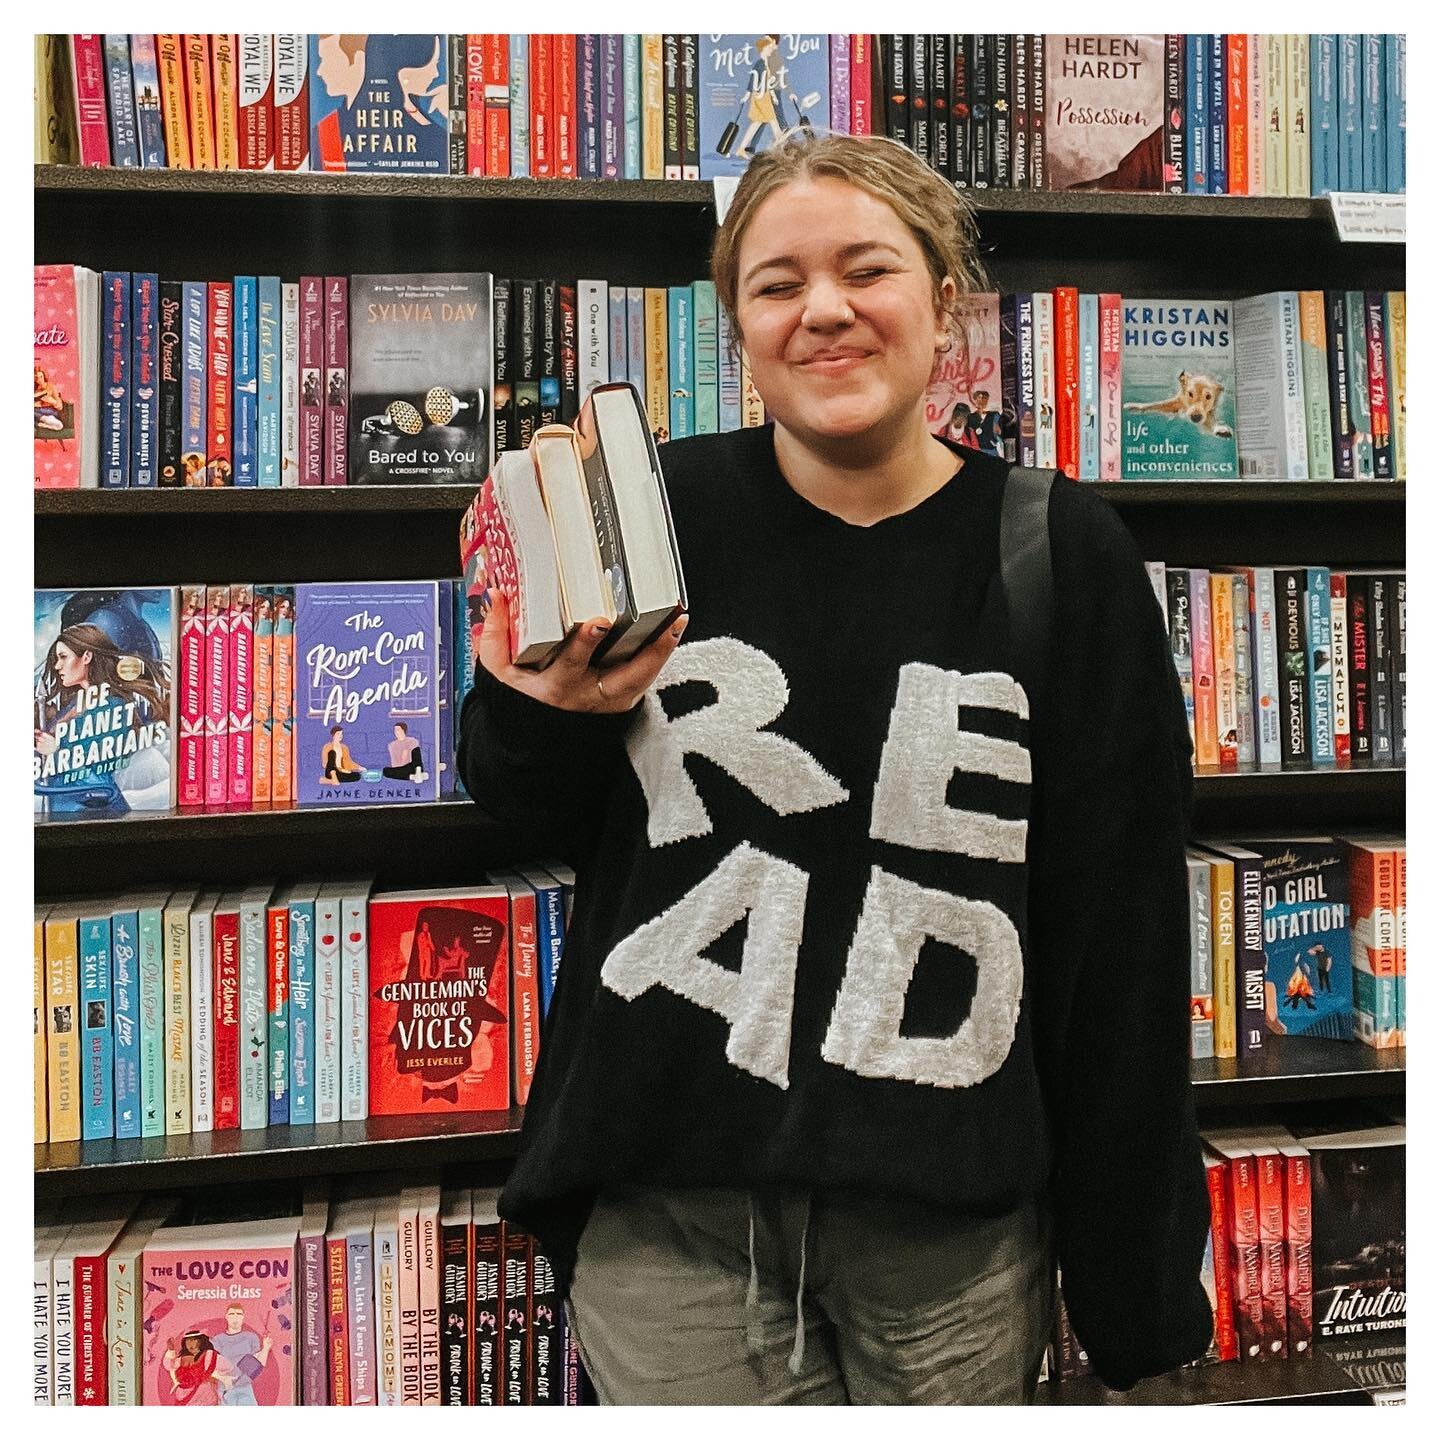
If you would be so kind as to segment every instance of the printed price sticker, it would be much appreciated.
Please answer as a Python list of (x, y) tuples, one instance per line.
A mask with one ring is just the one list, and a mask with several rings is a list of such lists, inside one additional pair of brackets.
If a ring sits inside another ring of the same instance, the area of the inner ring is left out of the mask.
[(1332, 192), (1329, 196), (1333, 218), (1340, 242), (1382, 243), (1404, 243), (1406, 238), (1406, 196), (1402, 194), (1385, 194)]

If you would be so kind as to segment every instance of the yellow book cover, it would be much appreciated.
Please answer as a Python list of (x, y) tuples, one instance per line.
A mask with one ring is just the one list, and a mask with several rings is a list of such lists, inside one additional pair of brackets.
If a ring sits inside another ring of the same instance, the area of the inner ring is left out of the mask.
[(165, 1134), (188, 1134), (191, 1130), (190, 1070), (191, 1058), (189, 948), (189, 913), (199, 892), (192, 890), (170, 896), (163, 912), (163, 961), (165, 1081)]
[(1394, 449), (1396, 479), (1406, 479), (1405, 444), (1406, 425), (1405, 404), (1406, 296), (1406, 291), (1387, 292), (1387, 332), (1389, 339), (1388, 363), (1390, 386), (1390, 410)]
[(647, 410), (650, 426), (658, 444), (669, 439), (669, 388), (668, 313), (668, 293), (666, 288), (647, 288), (645, 292), (645, 334)]
[(1286, 144), (1286, 194), (1293, 197), (1309, 197), (1311, 193), (1310, 152), (1310, 116), (1309, 33), (1285, 35)]
[(47, 1059), (47, 1034), (45, 1022), (46, 999), (45, 944), (45, 919), (49, 907), (36, 906), (34, 912), (34, 1013), (33, 1018), (34, 1050), (34, 1140), (36, 1144), (45, 1143), (48, 1137), (48, 1108), (46, 1079)]
[(1287, 169), (1288, 144), (1285, 129), (1285, 118), (1287, 111), (1286, 82), (1286, 63), (1287, 37), (1281, 33), (1264, 35), (1265, 61), (1264, 79), (1265, 83), (1265, 140), (1263, 164), (1264, 194), (1268, 196), (1285, 196), (1288, 192)]
[(642, 180), (663, 179), (663, 61), (662, 35), (658, 34), (643, 34), (642, 39), (641, 101), (642, 125)]
[(46, 1006), (48, 1125), (50, 1142), (79, 1141), (81, 1134), (81, 1100), (79, 1065), (77, 911), (70, 906), (52, 911), (45, 922)]
[(216, 168), (223, 170), (239, 169), (237, 74), (237, 34), (217, 34), (211, 37), (212, 56), (214, 117), (216, 148)]
[(162, 113), (166, 145), (167, 167), (177, 169), (191, 168), (183, 36), (174, 34), (157, 34), (155, 38)]
[(1239, 727), (1234, 632), (1233, 584), (1228, 573), (1210, 575), (1213, 655), (1216, 703), (1216, 727), (1220, 767), (1233, 770), (1237, 766)]
[(1231, 861), (1210, 857), (1213, 928), (1213, 981), (1215, 1036), (1215, 1055), (1216, 1059), (1235, 1058), (1237, 1051), (1236, 979), (1234, 866)]
[(75, 131), (76, 116), (71, 75), (68, 37), (48, 34), (36, 34), (34, 87), (35, 101), (35, 160), (40, 163), (73, 164), (78, 163), (78, 148)]
[(742, 347), (741, 352), (741, 392), (742, 428), (759, 428), (765, 424), (764, 404), (753, 384), (748, 356)]
[(192, 167), (197, 170), (212, 170), (217, 169), (213, 112), (209, 35), (188, 35), (183, 36), (187, 99)]

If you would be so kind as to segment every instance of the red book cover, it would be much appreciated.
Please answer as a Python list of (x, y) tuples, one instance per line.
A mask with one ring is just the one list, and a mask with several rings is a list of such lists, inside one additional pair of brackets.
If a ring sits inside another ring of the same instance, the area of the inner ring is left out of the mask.
[(254, 702), (254, 586), (247, 583), (232, 585), (229, 621), (229, 700), (227, 716), (229, 759), (228, 804), (233, 807), (249, 808), (252, 800), (251, 737)]
[(304, 276), (300, 281), (299, 355), (300, 377), (300, 485), (321, 485), (324, 475), (325, 423), (323, 376), (325, 353), (325, 311), (322, 279), (317, 276)]
[(177, 772), (178, 804), (183, 807), (201, 807), (206, 801), (205, 773), (206, 715), (206, 586), (186, 585), (181, 588), (181, 617), (179, 635), (179, 665), (178, 708), (179, 724)]
[(242, 33), (238, 35), (239, 51), (238, 99), (239, 167), (244, 170), (269, 170), (275, 166), (275, 127), (273, 57), (273, 40), (270, 34)]
[(466, 60), (465, 114), (466, 126), (466, 173), (473, 175), (487, 174), (486, 163), (484, 56), (484, 35), (467, 33), (465, 50)]
[(239, 950), (239, 919), (237, 907), (228, 898), (217, 906), (213, 916), (214, 990), (214, 1053), (215, 1090), (214, 1130), (239, 1129), (240, 1015), (239, 1010), (240, 955)]
[(503, 1307), (503, 1403), (507, 1405), (524, 1405), (530, 1392), (533, 1363), (530, 1341), (533, 1299), (531, 1286), (530, 1237), (509, 1223), (502, 1223), (501, 1232), (504, 1284)]
[(500, 873), (488, 877), (496, 883), (505, 885), (510, 895), (510, 988), (512, 1019), (511, 1041), (513, 1056), (513, 1105), (522, 1106), (527, 1102), (539, 1054), (541, 1009), (538, 964), (538, 942), (535, 890), (522, 880)]
[(554, 128), (555, 112), (552, 67), (552, 37), (547, 34), (531, 34), (529, 41), (530, 148), (530, 171), (533, 178), (551, 178), (555, 173)]
[(485, 162), (487, 174), (502, 176), (510, 175), (509, 48), (507, 34), (482, 35), (483, 51)]
[(324, 283), (324, 336), (325, 358), (324, 421), (324, 484), (329, 485), (346, 485), (348, 477), (348, 362), (349, 358), (348, 321), (349, 308), (348, 279), (343, 276), (328, 276)]
[(1117, 481), (1121, 479), (1123, 389), (1121, 360), (1122, 350), (1121, 295), (1103, 293), (1098, 298), (1100, 344), (1100, 480)]
[(76, 1256), (73, 1269), (73, 1337), (75, 1370), (74, 1397), (75, 1405), (102, 1406), (108, 1405), (108, 1348), (106, 1332), (107, 1308), (107, 1254), (103, 1250), (97, 1255)]
[(346, 1280), (346, 1241), (343, 1234), (339, 1236), (327, 1236), (326, 1246), (327, 1262), (327, 1349), (330, 1373), (330, 1404), (337, 1406), (350, 1405), (349, 1366), (349, 1339)]
[(106, 95), (104, 41), (100, 34), (77, 34), (71, 36), (74, 89), (81, 166), (110, 166), (111, 156)]
[(208, 326), (209, 348), (208, 394), (209, 398), (208, 453), (205, 482), (207, 487), (225, 487), (233, 485), (231, 429), (232, 394), (231, 378), (233, 313), (233, 282), (211, 282), (208, 287)]
[(502, 887), (381, 893), (370, 901), (370, 1113), (374, 1115), (497, 1111), (509, 1108), (508, 895)]
[(230, 587), (211, 585), (206, 590), (204, 633), (205, 652), (204, 691), (204, 803), (208, 806), (224, 806), (228, 798), (228, 752), (229, 648), (228, 640)]
[(1289, 1142), (1278, 1145), (1284, 1161), (1287, 1324), (1291, 1359), (1310, 1355), (1313, 1330), (1312, 1216), (1311, 1164), (1309, 1153), (1299, 1143)]
[(1249, 99), (1247, 90), (1248, 60), (1248, 35), (1243, 34), (1226, 34), (1228, 146), (1228, 193), (1235, 195), (1248, 194), (1249, 141), (1248, 130)]
[(850, 133), (854, 135), (870, 135), (873, 131), (871, 89), (871, 71), (872, 67), (871, 38), (868, 34), (850, 34), (850, 92), (851, 100)]
[(1231, 1224), (1230, 1263), (1240, 1359), (1251, 1362), (1265, 1358), (1264, 1325), (1258, 1184), (1254, 1155), (1227, 1145), (1222, 1151), (1227, 1159), (1227, 1211)]
[(310, 128), (308, 106), (308, 34), (275, 34), (274, 39), (274, 92), (275, 166), (277, 170), (304, 170), (309, 168)]
[(1288, 1359), (1286, 1315), (1286, 1282), (1284, 1160), (1274, 1146), (1257, 1146), (1255, 1155), (1260, 1233), (1263, 1335), (1268, 1359)]
[(1053, 292), (1056, 359), (1056, 421), (1057, 467), (1074, 480), (1079, 477), (1079, 342), (1078, 289), (1074, 287), (1056, 287)]
[(567, 33), (554, 36), (552, 46), (552, 83), (555, 149), (554, 161), (555, 173), (562, 178), (574, 178), (577, 173), (578, 94), (576, 67), (577, 59), (576, 35)]
[(210, 56), (210, 36), (205, 34), (185, 34), (183, 38), (187, 96), (187, 107), (192, 167), (197, 170), (216, 170), (217, 163)]
[(1239, 1358), (1236, 1335), (1226, 1190), (1227, 1169), (1224, 1161), (1214, 1156), (1205, 1156), (1206, 1175), (1211, 1207), (1211, 1238), (1215, 1283), (1214, 1338), (1216, 1358), (1223, 1362)]

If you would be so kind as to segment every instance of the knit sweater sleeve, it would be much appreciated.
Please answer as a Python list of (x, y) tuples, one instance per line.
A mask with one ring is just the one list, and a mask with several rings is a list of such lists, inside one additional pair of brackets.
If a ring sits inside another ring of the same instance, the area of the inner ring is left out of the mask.
[(1213, 1319), (1200, 1277), (1209, 1209), (1188, 1066), (1189, 920), (1184, 848), (1192, 794), (1189, 734), (1162, 616), (1133, 540), (1107, 503), (1073, 485), (1056, 486), (1049, 510), (1057, 613), (1046, 707), (1035, 740), (1035, 821), (1031, 838), (1030, 924), (1038, 1066), (1054, 1134), (1057, 1253), (1069, 1317), (1100, 1379), (1119, 1389), (1197, 1358), (1209, 1343)]

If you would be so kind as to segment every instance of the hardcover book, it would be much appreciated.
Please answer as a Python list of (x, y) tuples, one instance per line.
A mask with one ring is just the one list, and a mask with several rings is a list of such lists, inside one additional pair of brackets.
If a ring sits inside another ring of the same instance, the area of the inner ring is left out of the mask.
[(1165, 38), (1163, 34), (1052, 34), (1045, 37), (1046, 105), (1044, 126), (1047, 160), (1046, 187), (1053, 190), (1092, 189), (1160, 192), (1164, 184), (1164, 104)]
[(789, 132), (827, 126), (830, 106), (830, 75), (828, 35), (786, 33), (763, 35), (701, 35), (699, 50), (699, 179), (742, 174), (751, 156), (780, 142)]
[(1003, 455), (1000, 371), (1000, 296), (994, 293), (979, 293), (967, 297), (949, 350), (939, 357), (925, 396), (925, 424), (929, 432), (995, 456)]
[(295, 626), (298, 798), (301, 803), (339, 804), (420, 801), (438, 799), (438, 595), (435, 581), (297, 585)]
[(508, 895), (501, 886), (469, 889), (380, 893), (372, 896), (370, 910), (370, 1111), (371, 1115), (449, 1113), (504, 1110), (509, 1106), (508, 987)]
[(352, 484), (479, 483), (489, 472), (494, 451), (492, 276), (484, 272), (417, 275), (359, 275), (352, 277), (350, 305), (350, 420)]
[(34, 266), (34, 482), (36, 488), (94, 488), (98, 484), (100, 437), (99, 412), (99, 274), (82, 267), (67, 265)]

